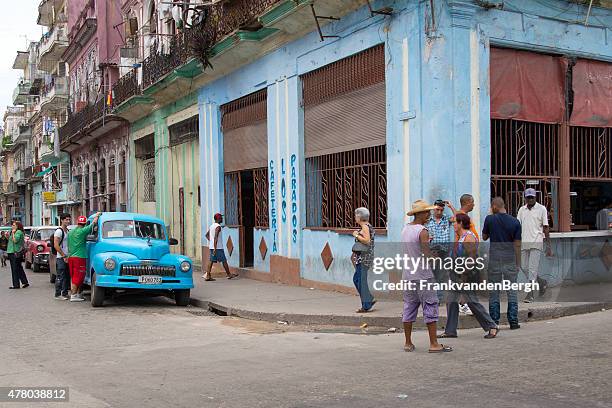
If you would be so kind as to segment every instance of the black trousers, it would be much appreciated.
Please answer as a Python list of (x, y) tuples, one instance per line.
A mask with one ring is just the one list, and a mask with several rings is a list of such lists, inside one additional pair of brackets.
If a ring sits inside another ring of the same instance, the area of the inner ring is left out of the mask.
[(16, 257), (14, 253), (7, 254), (8, 255), (11, 268), (13, 287), (20, 288), (20, 282), (23, 284), (28, 284), (28, 281), (20, 259)]

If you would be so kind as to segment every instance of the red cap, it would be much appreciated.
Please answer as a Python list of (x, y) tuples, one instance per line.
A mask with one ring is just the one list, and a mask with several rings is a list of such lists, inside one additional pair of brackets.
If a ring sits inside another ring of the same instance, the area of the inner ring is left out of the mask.
[(223, 217), (224, 216), (220, 213), (216, 213), (215, 215), (214, 213), (214, 219), (218, 219)]
[(78, 219), (77, 223), (80, 224), (87, 224), (87, 217), (83, 216), (79, 216)]

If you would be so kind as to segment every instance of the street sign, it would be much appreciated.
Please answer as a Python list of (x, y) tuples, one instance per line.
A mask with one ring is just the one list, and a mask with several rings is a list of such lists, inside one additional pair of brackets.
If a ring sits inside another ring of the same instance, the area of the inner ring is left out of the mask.
[(42, 196), (43, 202), (47, 203), (51, 203), (56, 202), (56, 192), (52, 191), (48, 191), (50, 192), (42, 192)]

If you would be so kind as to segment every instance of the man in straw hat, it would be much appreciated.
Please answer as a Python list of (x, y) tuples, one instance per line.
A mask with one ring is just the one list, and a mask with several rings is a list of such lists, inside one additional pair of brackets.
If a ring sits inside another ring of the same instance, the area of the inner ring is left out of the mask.
[[(435, 290), (420, 289), (420, 281), (435, 282), (433, 273), (426, 263), (413, 269), (403, 271), (403, 280), (415, 282), (413, 286), (404, 291), (403, 297), (404, 301), (403, 316), (403, 321), (405, 336), (405, 342), (404, 351), (411, 352), (415, 350), (411, 337), (413, 323), (416, 321), (419, 305), (422, 309), (424, 321), (427, 326), (430, 342), (429, 353), (440, 353), (453, 351), (451, 347), (438, 343), (437, 338), (437, 326), (439, 301)], [(418, 200), (413, 203), (411, 210), (407, 212), (407, 216), (414, 216), (414, 220), (410, 223), (406, 224), (402, 231), (402, 241), (404, 245), (405, 254), (410, 258), (434, 258), (429, 247), (430, 236), (424, 225), (428, 221), (435, 206), (430, 205), (422, 200)]]

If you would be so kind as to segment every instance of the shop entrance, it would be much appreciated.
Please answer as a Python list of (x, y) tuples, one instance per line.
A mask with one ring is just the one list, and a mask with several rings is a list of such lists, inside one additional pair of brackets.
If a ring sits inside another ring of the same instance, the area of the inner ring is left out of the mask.
[(254, 255), (254, 238), (255, 216), (255, 208), (254, 187), (253, 172), (250, 170), (240, 172), (240, 185), (241, 195), (240, 199), (241, 215), (241, 243), (240, 247), (244, 249), (241, 252), (241, 266), (246, 267), (253, 267)]

